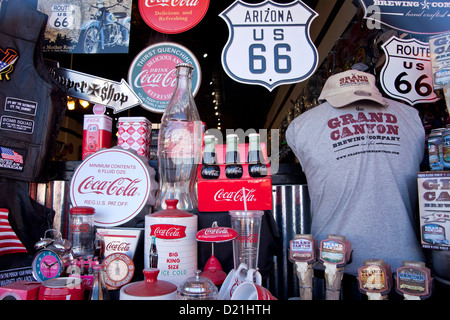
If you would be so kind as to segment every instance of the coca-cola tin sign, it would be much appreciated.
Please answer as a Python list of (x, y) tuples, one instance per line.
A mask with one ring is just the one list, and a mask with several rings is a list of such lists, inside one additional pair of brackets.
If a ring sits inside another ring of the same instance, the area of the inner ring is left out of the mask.
[(231, 228), (225, 227), (212, 227), (210, 228), (206, 228), (201, 230), (197, 232), (196, 237), (197, 240), (203, 242), (223, 242), (230, 241), (236, 238), (238, 234), (237, 235), (237, 231)]
[(120, 147), (115, 147), (110, 149), (102, 149), (86, 158), (76, 169), (72, 178), (70, 186), (70, 197), (72, 206), (90, 206), (95, 208), (94, 225), (102, 227), (112, 227), (122, 225), (137, 216), (146, 205), (155, 205), (155, 193), (158, 187), (155, 178), (155, 170), (149, 166), (145, 158), (138, 156), (134, 150), (125, 150)]
[(182, 45), (170, 42), (162, 42), (150, 46), (141, 51), (134, 59), (129, 69), (128, 76), (128, 82), (134, 92), (142, 102), (141, 106), (149, 111), (163, 114), (172, 96), (176, 83), (176, 65), (180, 63), (189, 63), (194, 67), (192, 79), (192, 93), (194, 97), (199, 89), (201, 82), (201, 70), (199, 62), (191, 51)]
[(145, 23), (153, 29), (161, 33), (172, 34), (180, 33), (188, 30), (197, 25), (204, 18), (209, 6), (209, 0), (139, 0), (139, 12)]

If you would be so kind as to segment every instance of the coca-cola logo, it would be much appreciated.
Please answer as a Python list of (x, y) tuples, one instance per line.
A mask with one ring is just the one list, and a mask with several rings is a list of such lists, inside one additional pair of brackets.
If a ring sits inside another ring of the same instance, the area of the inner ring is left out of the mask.
[(124, 242), (118, 241), (112, 241), (108, 243), (107, 243), (105, 247), (105, 248), (107, 251), (124, 252), (128, 252), (130, 249), (131, 243)]
[(186, 226), (175, 225), (169, 224), (155, 224), (157, 225), (152, 225), (150, 228), (150, 235), (160, 239), (176, 239), (185, 238), (186, 236), (185, 229), (186, 231)]
[(190, 29), (200, 22), (208, 10), (209, 0), (139, 0), (139, 10), (142, 18), (150, 27), (160, 32), (172, 34), (183, 32)]
[(245, 199), (244, 196), (244, 192), (243, 188), (240, 189), (236, 191), (227, 191), (223, 188), (217, 191), (214, 196), (214, 201), (220, 202), (221, 201), (226, 201), (239, 202), (244, 201), (244, 199), (248, 202), (256, 201), (255, 194), (256, 189), (249, 189), (245, 188)]
[(200, 66), (193, 53), (183, 46), (175, 43), (162, 42), (152, 45), (143, 50), (137, 55), (131, 64), (128, 75), (128, 82), (135, 93), (143, 101), (142, 106), (152, 112), (163, 113), (171, 98), (176, 84), (176, 65), (180, 63), (188, 63), (194, 66), (191, 89), (194, 96), (199, 90), (201, 74)]
[(233, 240), (237, 236), (237, 232), (234, 229), (226, 227), (211, 227), (213, 228), (208, 228), (198, 231), (196, 235), (196, 239), (200, 241), (211, 242), (220, 242)]
[(97, 179), (93, 176), (89, 176), (80, 183), (78, 187), (78, 192), (81, 194), (87, 194), (92, 193), (111, 196), (120, 196), (131, 197), (136, 195), (139, 189), (138, 185), (142, 180), (137, 178), (133, 179), (124, 177), (121, 177), (111, 181), (106, 181)]
[(254, 243), (258, 243), (258, 234), (251, 234), (247, 235), (238, 235), (235, 239), (236, 242), (243, 243), (248, 243), (246, 244)]
[(81, 233), (90, 232), (90, 224), (86, 223), (81, 223), (83, 224), (71, 224), (70, 227), (70, 231), (73, 232), (77, 232)]

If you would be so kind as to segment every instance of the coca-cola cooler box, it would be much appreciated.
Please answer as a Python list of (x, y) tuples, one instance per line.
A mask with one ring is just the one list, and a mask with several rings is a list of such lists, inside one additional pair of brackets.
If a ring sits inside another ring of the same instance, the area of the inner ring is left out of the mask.
[(267, 169), (267, 174), (265, 177), (253, 178), (249, 175), (249, 165), (247, 162), (247, 158), (249, 147), (249, 143), (242, 143), (238, 145), (240, 162), (243, 170), (241, 179), (231, 179), (226, 177), (225, 172), (226, 166), (225, 162), (226, 144), (216, 144), (215, 148), (218, 166), (221, 170), (218, 179), (206, 179), (201, 176), (202, 164), (199, 165), (197, 177), (198, 201), (198, 210), (201, 212), (216, 212), (234, 210), (242, 210), (246, 208), (249, 210), (271, 210), (273, 205), (272, 202), (272, 184), (270, 166), (267, 156), (266, 144), (261, 142), (260, 144), (263, 157), (262, 163), (266, 165)]
[(100, 114), (90, 114), (84, 115), (83, 130), (83, 138), (82, 157), (82, 161), (88, 156), (94, 153), (102, 148), (111, 148), (112, 126), (112, 118), (106, 115)]

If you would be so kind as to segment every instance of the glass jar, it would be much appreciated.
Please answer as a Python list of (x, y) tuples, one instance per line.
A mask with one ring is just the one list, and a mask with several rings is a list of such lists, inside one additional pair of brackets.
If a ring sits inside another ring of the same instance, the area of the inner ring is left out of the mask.
[(217, 300), (218, 290), (211, 280), (207, 278), (200, 275), (201, 271), (196, 269), (195, 276), (187, 279), (178, 287), (177, 294), (177, 300)]
[(95, 209), (92, 207), (81, 206), (77, 207), (71, 207), (69, 214), (69, 240), (72, 244), (72, 250), (75, 256), (80, 256), (84, 257), (93, 256), (94, 252), (94, 219)]

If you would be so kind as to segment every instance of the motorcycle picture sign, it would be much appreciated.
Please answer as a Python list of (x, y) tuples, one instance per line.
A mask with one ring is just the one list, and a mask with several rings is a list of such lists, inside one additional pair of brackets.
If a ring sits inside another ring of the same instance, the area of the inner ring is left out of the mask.
[(387, 94), (395, 99), (400, 99), (411, 105), (419, 103), (431, 103), (439, 100), (433, 89), (433, 81), (431, 68), (430, 53), (429, 45), (414, 38), (408, 39), (403, 39), (393, 36), (381, 46), (386, 55), (386, 62), (383, 67), (380, 74), (380, 79), (382, 88)]
[(132, 0), (37, 0), (37, 9), (49, 16), (43, 42), (42, 47), (43, 52), (60, 53), (86, 53), (90, 54), (101, 53), (128, 53), (130, 32)]
[(279, 85), (303, 81), (310, 77), (316, 69), (318, 64), (318, 52), (310, 38), (309, 31), (312, 20), (319, 15), (299, 0), (286, 4), (277, 3), (267, 0), (257, 4), (250, 4), (237, 0), (219, 15), (227, 24), (229, 31), (229, 38), (222, 52), (222, 64), (225, 71), (232, 79), (241, 83), (262, 85), (271, 91)]

